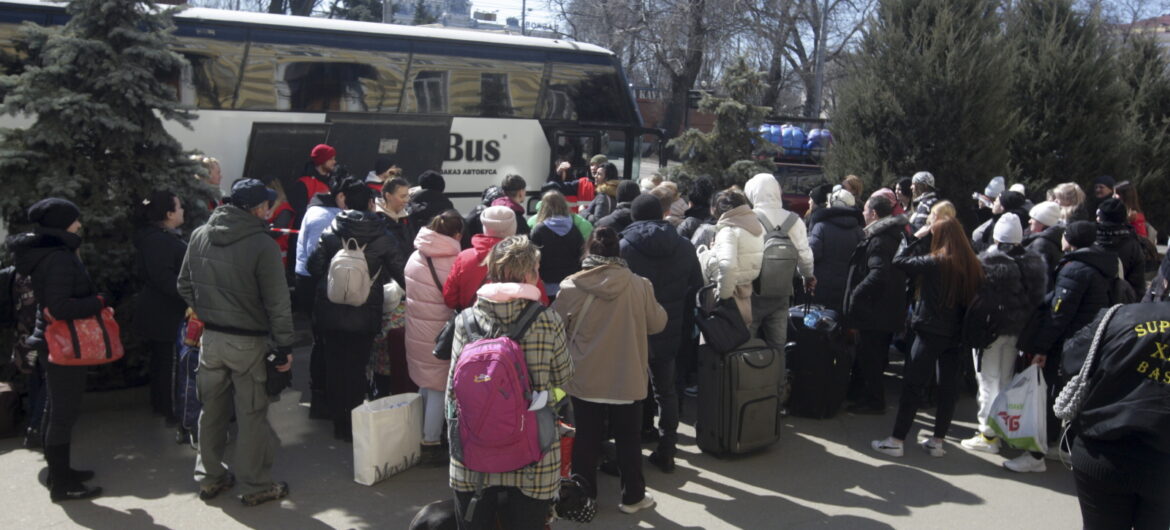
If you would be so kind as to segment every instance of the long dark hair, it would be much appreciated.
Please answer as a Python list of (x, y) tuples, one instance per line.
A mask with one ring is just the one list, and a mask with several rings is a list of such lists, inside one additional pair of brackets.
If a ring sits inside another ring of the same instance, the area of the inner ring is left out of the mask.
[(939, 261), (945, 306), (967, 305), (974, 297), (984, 277), (984, 271), (960, 223), (951, 217), (935, 222), (931, 227), (932, 238), (930, 255)]
[(595, 229), (591, 234), (586, 246), (586, 251), (588, 255), (593, 255), (603, 257), (620, 257), (620, 238), (616, 230), (611, 227), (606, 226)]
[(176, 194), (168, 190), (155, 190), (141, 202), (140, 210), (138, 216), (140, 224), (144, 226), (151, 225), (156, 225), (167, 219), (167, 214), (176, 210), (175, 204)]

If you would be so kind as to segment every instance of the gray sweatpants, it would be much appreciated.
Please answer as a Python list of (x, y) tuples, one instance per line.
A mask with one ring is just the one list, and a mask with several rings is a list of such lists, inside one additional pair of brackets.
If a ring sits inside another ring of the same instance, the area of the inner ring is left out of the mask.
[(199, 448), (195, 468), (195, 479), (202, 485), (211, 484), (221, 479), (227, 471), (223, 460), (227, 442), (227, 429), (233, 412), (237, 419), (238, 433), (232, 467), (243, 494), (263, 490), (272, 484), (270, 472), (279, 441), (267, 417), (269, 399), (265, 387), (267, 375), (264, 357), (267, 351), (267, 338), (235, 335), (206, 330), (202, 337), (200, 361), (196, 379), (199, 396), (203, 406), (199, 421)]
[(786, 399), (788, 391), (786, 373), (786, 360), (785, 345), (787, 341), (787, 336), (789, 313), (789, 298), (764, 298), (757, 296), (751, 296), (751, 308), (752, 320), (749, 326), (750, 335), (755, 338), (761, 335), (765, 342), (776, 351), (780, 364), (780, 372), (782, 376), (780, 383), (780, 390), (782, 401)]

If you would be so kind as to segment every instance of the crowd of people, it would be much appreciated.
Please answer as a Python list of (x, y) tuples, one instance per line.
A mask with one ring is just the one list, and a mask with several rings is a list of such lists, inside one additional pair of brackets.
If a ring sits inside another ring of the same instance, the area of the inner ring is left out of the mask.
[[(201, 499), (210, 500), (240, 483), (241, 502), (250, 506), (286, 496), (289, 486), (270, 477), (278, 442), (266, 410), (291, 366), (295, 311), (309, 317), (312, 339), (308, 415), (331, 422), (336, 440), (352, 441), (351, 411), (367, 399), (418, 391), (424, 403), (421, 452), (423, 465), (448, 465), (461, 526), (493, 528), (498, 514), (507, 528), (541, 528), (561, 485), (560, 439), (541, 441), (537, 455), (506, 471), (482, 465), (481, 424), (462, 415), (490, 414), (490, 404), (468, 402), (463, 366), (492, 351), (485, 338), (507, 338), (523, 355), (524, 398), (573, 411), (572, 480), (595, 500), (598, 467), (621, 475), (621, 512), (632, 513), (655, 506), (642, 468), (641, 443), (656, 444), (647, 461), (665, 474), (676, 470), (680, 397), (692, 394), (696, 360), (706, 341), (696, 326), (699, 292), (709, 284), (716, 299), (732, 301), (744, 325), (784, 359), (792, 297), (834, 311), (854, 334), (848, 412), (886, 415), (884, 374), (894, 350), (905, 355), (904, 377), (889, 436), (871, 442), (874, 452), (901, 458), (917, 413), (929, 401), (936, 405), (933, 430), (916, 441), (929, 456), (944, 457), (963, 366), (970, 355), (978, 385), (978, 431), (959, 444), (967, 450), (997, 453), (1007, 448), (988, 421), (992, 402), (1024, 363), (1042, 366), (1053, 401), (1077, 366), (1061, 347), (1113, 304), (1160, 299), (1166, 289), (1167, 263), (1147, 289), (1146, 268), (1158, 255), (1133, 185), (1101, 176), (1089, 199), (1076, 183), (1060, 184), (1034, 205), (1023, 187), (996, 176), (975, 198), (983, 221), (969, 234), (960, 223), (956, 203), (940, 196), (934, 175), (924, 171), (867, 194), (857, 175), (813, 190), (804, 216), (786, 204), (779, 179), (766, 172), (725, 190), (703, 176), (684, 186), (655, 177), (630, 182), (601, 154), (590, 159), (588, 174), (573, 173), (570, 161), (560, 162), (544, 184), (533, 216), (525, 210), (529, 181), (509, 174), (464, 216), (452, 208), (441, 173), (427, 170), (410, 184), (391, 159), (379, 159), (366, 178), (336, 178), (337, 151), (324, 143), (313, 148), (302, 177), (294, 181), (242, 179), (185, 242), (183, 200), (163, 189), (144, 198), (137, 267), (142, 284), (133, 328), (150, 350), (153, 411), (173, 419), (175, 338), (194, 321), (203, 326), (197, 383), (201, 403), (195, 471)], [(1119, 474), (1138, 469), (1133, 452), (1167, 459), (1166, 385), (1157, 376), (1133, 383), (1144, 398), (1161, 395), (1157, 409), (1121, 416), (1082, 415), (1076, 428), (1090, 438), (1073, 445), (1085, 521), (1117, 521), (1123, 501), (1141, 521), (1170, 525), (1170, 514), (1151, 492), (1167, 492), (1166, 476), (1142, 471), (1145, 482), (1107, 485)], [(96, 291), (77, 253), (81, 212), (65, 199), (48, 198), (28, 209), (33, 230), (8, 241), (29, 297), (16, 297), (20, 307), (37, 307), (18, 344), (22, 356), (47, 350), (40, 338), (46, 316), (71, 320), (95, 315), (110, 299)], [(85, 368), (53, 365), (40, 356), (33, 404), (44, 418), (30, 424), (25, 444), (44, 447), (53, 501), (93, 498), (101, 489), (85, 485), (94, 473), (70, 467), (70, 434), (84, 387)], [(771, 237), (782, 237), (795, 248), (795, 264), (781, 277), (764, 262)], [(1027, 452), (1002, 462), (1011, 472), (1045, 471), (1045, 453)], [(969, 327), (976, 316), (993, 337), (973, 349)], [(224, 465), (228, 423), (239, 426), (231, 466)], [(218, 162), (205, 158), (209, 179), (218, 184)], [(1060, 422), (1053, 416), (1048, 440), (1058, 443)], [(614, 462), (601, 451), (609, 438), (615, 441)], [(449, 358), (438, 354), (449, 327)], [(784, 377), (775, 383), (785, 397), (790, 383)]]

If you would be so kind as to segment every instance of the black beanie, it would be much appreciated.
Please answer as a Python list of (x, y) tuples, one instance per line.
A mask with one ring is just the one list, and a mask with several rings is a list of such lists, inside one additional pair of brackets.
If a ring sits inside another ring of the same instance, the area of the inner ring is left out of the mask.
[(640, 195), (632, 201), (631, 208), (631, 216), (634, 221), (653, 220), (659, 220), (663, 219), (663, 211), (660, 199), (649, 193)]
[(374, 171), (375, 175), (380, 175), (390, 169), (394, 166), (394, 162), (392, 158), (386, 157), (380, 157), (375, 160)]
[(1094, 185), (1101, 184), (1113, 190), (1116, 186), (1116, 182), (1114, 178), (1105, 174), (1094, 179), (1093, 183)]
[(423, 189), (443, 192), (445, 188), (445, 181), (440, 173), (433, 170), (427, 170), (419, 176), (418, 185)]
[(832, 189), (832, 186), (828, 184), (823, 184), (812, 189), (809, 194), (810, 200), (815, 204), (822, 207), (828, 203), (828, 197)]
[(1021, 209), (1025, 206), (1026, 200), (1025, 196), (1020, 193), (1008, 190), (1002, 192), (998, 198), (1005, 211), (1009, 211)]
[(631, 180), (624, 180), (618, 185), (616, 197), (617, 202), (631, 202), (641, 194), (641, 189), (637, 183)]
[(39, 201), (30, 207), (28, 211), (29, 220), (43, 227), (65, 230), (80, 218), (80, 211), (74, 203), (65, 199), (57, 198), (47, 198)]
[(1122, 201), (1115, 198), (1111, 198), (1104, 201), (1098, 206), (1097, 215), (1101, 223), (1105, 223), (1122, 224), (1126, 222), (1128, 217), (1127, 209)]
[(1068, 224), (1065, 231), (1064, 237), (1073, 247), (1080, 248), (1086, 248), (1092, 246), (1097, 237), (1097, 227), (1095, 223), (1084, 221), (1076, 221)]

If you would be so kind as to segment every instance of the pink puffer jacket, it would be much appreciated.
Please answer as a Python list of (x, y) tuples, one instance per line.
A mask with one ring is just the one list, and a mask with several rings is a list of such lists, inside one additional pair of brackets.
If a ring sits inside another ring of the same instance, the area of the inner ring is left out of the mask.
[(406, 353), (411, 380), (421, 388), (445, 391), (450, 362), (437, 360), (432, 353), (437, 335), (454, 312), (445, 305), (441, 288), (435, 284), (425, 258), (430, 257), (440, 281), (445, 282), (455, 260), (461, 249), (460, 243), (457, 239), (440, 234), (424, 227), (419, 232), (414, 241), (416, 250), (410, 257), (405, 267), (406, 313), (407, 324), (405, 333)]

